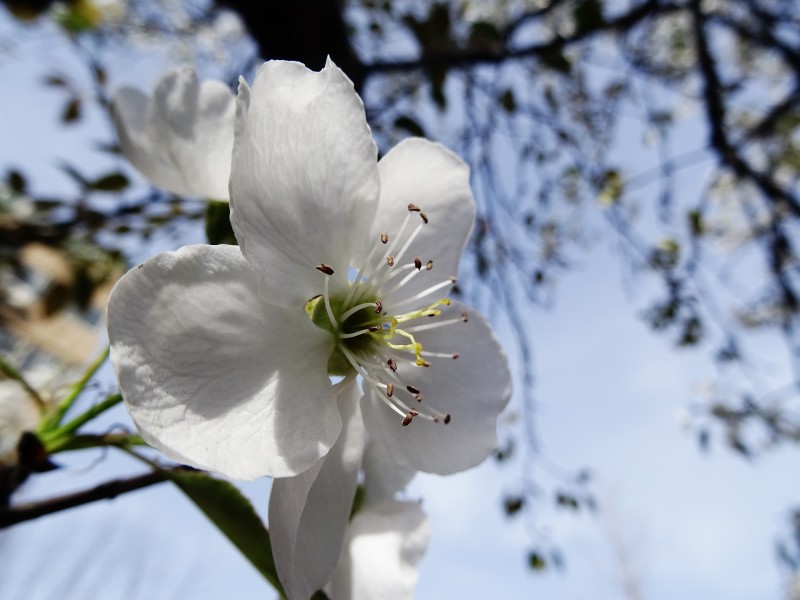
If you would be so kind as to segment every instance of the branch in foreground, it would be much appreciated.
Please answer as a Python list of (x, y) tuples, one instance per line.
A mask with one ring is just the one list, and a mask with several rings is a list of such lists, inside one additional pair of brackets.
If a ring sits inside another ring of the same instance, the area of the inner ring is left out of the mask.
[[(25, 503), (5, 510), (0, 510), (0, 529), (51, 514), (100, 500), (109, 500), (121, 495), (169, 480), (169, 471), (153, 471), (145, 474), (124, 479), (115, 479), (85, 490), (36, 502)], [(173, 471), (184, 471), (189, 469), (177, 466)]]

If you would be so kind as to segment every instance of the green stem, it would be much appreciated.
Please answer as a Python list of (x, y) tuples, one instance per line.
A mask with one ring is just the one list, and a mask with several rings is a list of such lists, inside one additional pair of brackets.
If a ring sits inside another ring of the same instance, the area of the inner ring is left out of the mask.
[(40, 410), (44, 410), (46, 406), (44, 401), (39, 394), (27, 381), (20, 372), (15, 369), (10, 363), (6, 361), (4, 357), (0, 356), (0, 371), (8, 378), (19, 383), (31, 398), (38, 406)]
[(49, 430), (57, 428), (60, 424), (64, 416), (84, 389), (89, 381), (96, 373), (109, 356), (109, 348), (107, 347), (101, 354), (87, 369), (79, 380), (74, 384), (69, 393), (56, 407), (53, 412), (44, 419), (39, 428), (39, 433), (45, 433)]
[(48, 454), (54, 454), (59, 452), (79, 450), (101, 447), (116, 447), (122, 449), (127, 449), (137, 446), (147, 446), (146, 442), (137, 434), (117, 433), (100, 435), (90, 434), (60, 437), (54, 439), (45, 445)]
[(123, 397), (118, 393), (109, 396), (100, 402), (92, 406), (83, 413), (73, 419), (64, 425), (55, 429), (43, 432), (40, 437), (46, 446), (57, 441), (61, 438), (69, 437), (83, 425), (94, 418), (121, 402)]

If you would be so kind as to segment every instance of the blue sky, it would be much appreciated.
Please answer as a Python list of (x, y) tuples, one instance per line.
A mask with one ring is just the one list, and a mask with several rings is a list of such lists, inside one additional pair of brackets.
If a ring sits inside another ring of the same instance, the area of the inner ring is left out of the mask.
[[(501, 468), (490, 461), (471, 472), (449, 477), (417, 476), (406, 495), (421, 499), (432, 524), (432, 542), (422, 566), (418, 598), (505, 598), (624, 599), (620, 576), (626, 567), (646, 600), (713, 597), (740, 600), (781, 597), (783, 581), (772, 551), (775, 538), (785, 529), (788, 510), (797, 500), (798, 487), (788, 478), (797, 465), (796, 449), (779, 449), (748, 463), (716, 442), (708, 455), (699, 452), (694, 436), (675, 421), (676, 410), (699, 400), (696, 390), (715, 375), (704, 353), (674, 351), (666, 338), (655, 336), (638, 316), (655, 289), (643, 280), (635, 294), (626, 294), (612, 236), (599, 215), (590, 224), (598, 234), (590, 253), (581, 255), (574, 270), (559, 285), (554, 309), (547, 311), (532, 307), (524, 317), (534, 340), (538, 429), (543, 451), (537, 470), (553, 462), (567, 469), (591, 468), (600, 512), (575, 516), (553, 510), (549, 496), (535, 506), (537, 527), (502, 516), (502, 495), (516, 489), (521, 466), (515, 461)], [(0, 534), (0, 593), (8, 598), (169, 598), (270, 597), (268, 586), (201, 514), (170, 486), (165, 485), (42, 519)], [(0, 81), (5, 92), (0, 98), (0, 164), (30, 169), (41, 192), (56, 191), (67, 182), (53, 166), (64, 156), (96, 167), (98, 154), (85, 152), (86, 139), (56, 126), (62, 97), (38, 84), (45, 57), (54, 69), (72, 70), (75, 64), (68, 54), (56, 55), (46, 34), (16, 50), (25, 60), (0, 54)], [(84, 453), (65, 457), (67, 470), (38, 478), (20, 494), (20, 501), (73, 489), (139, 469), (126, 458)], [(764, 336), (750, 349), (759, 359), (754, 369), (775, 388), (789, 380), (780, 340)], [(567, 568), (534, 575), (526, 566), (525, 554), (537, 541), (532, 535), (544, 536), (563, 550)], [(142, 82), (158, 70), (142, 58), (111, 78), (115, 83)], [(269, 481), (242, 486), (263, 516), (266, 512)], [(703, 180), (703, 166), (688, 174), (686, 185)], [(202, 231), (186, 232), (186, 241), (201, 241)], [(127, 419), (121, 410), (109, 416), (109, 424)], [(496, 324), (502, 338), (510, 340), (504, 323)]]

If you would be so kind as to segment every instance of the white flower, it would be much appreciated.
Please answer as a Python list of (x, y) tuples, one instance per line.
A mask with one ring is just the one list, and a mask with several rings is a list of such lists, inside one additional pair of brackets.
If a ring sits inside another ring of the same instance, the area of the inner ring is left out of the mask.
[[(337, 561), (356, 484), (365, 430), (385, 445), (395, 463), (417, 470), (446, 474), (476, 466), (496, 445), (496, 418), (511, 396), (508, 363), (486, 320), (447, 297), (475, 215), (467, 165), (444, 147), (421, 139), (405, 140), (378, 162), (362, 104), (345, 75), (331, 62), (318, 74), (300, 64), (274, 61), (260, 68), (252, 89), (240, 82), (231, 178), (231, 222), (241, 247), (198, 245), (159, 255), (122, 277), (108, 301), (111, 355), (126, 405), (145, 440), (173, 459), (235, 478), (276, 477), (270, 503), (270, 527), (278, 570), (290, 598), (305, 598), (328, 581)], [(344, 376), (344, 381), (332, 385), (331, 376)]]
[(427, 549), (430, 533), (428, 523), (424, 513), (417, 502), (395, 500), (394, 494), (405, 486), (414, 474), (413, 470), (400, 468), (392, 462), (383, 446), (373, 440), (368, 444), (364, 459), (365, 476), (364, 481), (365, 496), (363, 505), (348, 525), (339, 562), (330, 581), (325, 590), (331, 598), (355, 600), (413, 600), (418, 578), (416, 567)]
[(183, 67), (166, 74), (157, 84), (152, 99), (134, 88), (122, 88), (116, 92), (113, 102), (113, 114), (123, 154), (152, 183), (174, 194), (227, 201), (234, 128), (235, 106), (234, 96), (228, 86), (218, 81), (204, 81), (201, 85), (193, 68)]

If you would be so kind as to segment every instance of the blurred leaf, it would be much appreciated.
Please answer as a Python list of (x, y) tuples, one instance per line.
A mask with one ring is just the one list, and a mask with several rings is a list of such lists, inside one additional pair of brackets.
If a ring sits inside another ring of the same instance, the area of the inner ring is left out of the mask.
[(513, 92), (511, 89), (507, 89), (499, 96), (499, 102), (506, 112), (510, 113), (514, 113), (517, 108), (516, 100)]
[(687, 218), (689, 224), (689, 228), (692, 235), (696, 237), (701, 236), (705, 231), (705, 225), (702, 217), (702, 213), (698, 210), (693, 210), (688, 213)]
[(598, 198), (600, 203), (604, 206), (608, 206), (618, 203), (624, 192), (624, 182), (618, 170), (611, 169), (604, 172), (602, 187)]
[(528, 555), (528, 564), (531, 569), (535, 571), (541, 571), (545, 569), (547, 565), (547, 563), (543, 555), (536, 551), (531, 551)]
[(558, 492), (556, 496), (556, 505), (573, 510), (579, 510), (580, 506), (578, 500), (573, 496), (562, 492)]
[(269, 533), (248, 499), (231, 483), (197, 471), (185, 471), (165, 470), (164, 472), (228, 538), (266, 579), (283, 595), (283, 591), (278, 579), (269, 538)]
[(415, 120), (408, 116), (404, 115), (397, 118), (394, 122), (394, 127), (405, 131), (415, 136), (424, 137), (425, 133), (421, 125)]
[(603, 8), (601, 0), (579, 0), (573, 9), (573, 17), (575, 20), (576, 31), (580, 32), (591, 31), (599, 28), (604, 24), (603, 13)]
[(73, 97), (66, 104), (61, 116), (61, 121), (64, 123), (71, 123), (76, 121), (80, 118), (82, 105), (81, 99), (77, 97)]
[(27, 182), (25, 178), (22, 173), (13, 169), (8, 172), (7, 179), (9, 186), (14, 193), (21, 194), (25, 193), (27, 186)]
[(43, 81), (44, 84), (49, 86), (56, 87), (67, 87), (67, 82), (65, 78), (59, 75), (52, 74), (45, 77)]
[(214, 201), (208, 201), (206, 209), (205, 224), (206, 235), (209, 243), (213, 245), (224, 244), (237, 245), (238, 243), (232, 228), (230, 221), (230, 205), (228, 202)]
[(128, 187), (129, 183), (129, 179), (122, 172), (113, 172), (97, 179), (89, 185), (89, 188), (96, 191), (101, 191), (114, 192), (121, 191)]
[(502, 37), (496, 25), (486, 21), (477, 21), (471, 25), (467, 44), (470, 49), (487, 51), (500, 52), (502, 49)]
[(503, 506), (506, 516), (513, 516), (517, 514), (523, 508), (525, 503), (523, 497), (519, 496), (507, 496), (504, 500)]
[(542, 63), (547, 67), (565, 74), (569, 74), (571, 70), (571, 64), (570, 62), (563, 53), (556, 49), (551, 49), (542, 53), (541, 56)]

